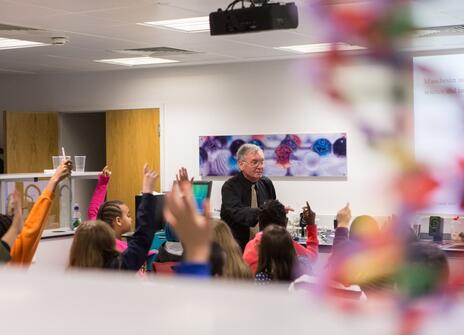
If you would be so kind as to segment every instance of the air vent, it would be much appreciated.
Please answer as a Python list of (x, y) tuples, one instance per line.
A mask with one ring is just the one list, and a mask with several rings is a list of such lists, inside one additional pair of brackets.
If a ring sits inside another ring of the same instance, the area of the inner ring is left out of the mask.
[(28, 27), (16, 26), (4, 24), (0, 24), (0, 32), (5, 32), (24, 31), (39, 31), (39, 29), (32, 28)]
[(416, 30), (415, 34), (416, 36), (415, 37), (421, 38), (434, 37), (449, 36), (453, 36), (464, 35), (464, 25), (452, 25), (450, 26), (427, 27), (421, 28)]
[(180, 55), (198, 54), (198, 52), (187, 50), (168, 47), (151, 47), (147, 48), (138, 48), (132, 49), (114, 50), (117, 52), (129, 54), (140, 55), (155, 57), (173, 56)]

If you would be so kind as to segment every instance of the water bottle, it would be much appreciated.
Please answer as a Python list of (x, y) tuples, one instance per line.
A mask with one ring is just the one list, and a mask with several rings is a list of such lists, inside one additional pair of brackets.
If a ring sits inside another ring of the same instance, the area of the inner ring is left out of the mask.
[(80, 225), (81, 221), (81, 215), (80, 211), (79, 204), (75, 203), (73, 207), (72, 216), (72, 222), (71, 227), (74, 231)]

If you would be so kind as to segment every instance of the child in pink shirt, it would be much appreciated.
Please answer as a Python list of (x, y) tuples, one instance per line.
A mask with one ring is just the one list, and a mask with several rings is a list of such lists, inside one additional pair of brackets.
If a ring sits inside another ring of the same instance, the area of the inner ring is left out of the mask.
[(88, 207), (88, 220), (94, 220), (99, 219), (109, 224), (115, 232), (116, 236), (116, 248), (120, 253), (127, 249), (127, 242), (122, 240), (122, 234), (130, 231), (132, 222), (128, 206), (121, 201), (110, 201), (104, 202), (106, 197), (107, 189), (111, 174), (111, 172), (107, 166), (105, 166), (99, 176), (95, 190)]

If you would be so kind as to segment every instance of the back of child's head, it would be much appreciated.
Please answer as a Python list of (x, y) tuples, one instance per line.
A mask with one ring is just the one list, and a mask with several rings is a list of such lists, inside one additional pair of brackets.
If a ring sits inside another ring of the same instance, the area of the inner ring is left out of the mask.
[(369, 239), (374, 237), (380, 233), (380, 228), (376, 220), (372, 217), (368, 215), (362, 215), (355, 218), (352, 223), (350, 227), (350, 240), (357, 241), (361, 241)]
[(114, 228), (113, 225), (114, 220), (118, 217), (122, 217), (122, 210), (120, 206), (124, 204), (124, 202), (117, 200), (110, 200), (112, 201), (107, 201), (100, 206), (97, 216), (97, 219), (107, 223), (109, 225)]
[(212, 240), (220, 245), (226, 257), (224, 268), (224, 277), (234, 279), (246, 279), (253, 278), (249, 266), (243, 261), (242, 252), (240, 247), (234, 238), (229, 226), (223, 221), (218, 219), (212, 219), (211, 222), (213, 230), (213, 235)]
[(405, 263), (398, 277), (397, 284), (401, 292), (410, 297), (416, 297), (436, 293), (448, 282), (449, 276), (449, 264), (445, 253), (435, 244), (427, 242), (416, 242), (406, 246), (405, 259)]
[(261, 240), (259, 248), (259, 258), (257, 272), (265, 272), (271, 276), (272, 280), (287, 281), (292, 281), (294, 278), (294, 269), (296, 265), (296, 254), (293, 246), (293, 242), (289, 233), (284, 227), (276, 225), (270, 225), (265, 228)]
[(0, 239), (2, 238), (4, 234), (8, 231), (12, 223), (12, 221), (11, 217), (6, 215), (0, 214)]
[(113, 229), (106, 223), (97, 219), (96, 221), (85, 221), (80, 224), (75, 233), (70, 252), (69, 267), (94, 268), (102, 268), (110, 257), (116, 254), (117, 252), (115, 248), (115, 237)]
[(235, 250), (238, 250), (241, 254), (241, 250), (233, 236), (233, 235), (228, 225), (224, 221), (217, 219), (212, 219), (211, 222), (213, 232), (212, 237), (213, 241), (218, 243), (223, 249), (230, 249), (239, 248)]
[(258, 215), (258, 219), (259, 225), (260, 230), (264, 230), (268, 226), (272, 224), (284, 227), (286, 227), (287, 223), (287, 218), (286, 214), (285, 206), (277, 200), (270, 200), (265, 203), (262, 207)]

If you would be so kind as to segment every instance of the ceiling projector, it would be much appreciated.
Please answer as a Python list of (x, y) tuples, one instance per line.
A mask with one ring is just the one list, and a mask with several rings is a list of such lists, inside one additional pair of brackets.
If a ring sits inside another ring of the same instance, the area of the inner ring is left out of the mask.
[[(246, 33), (282, 29), (293, 29), (298, 27), (298, 10), (295, 3), (269, 3), (268, 1), (248, 0), (252, 4), (248, 7), (245, 7), (244, 0), (234, 0), (225, 10), (219, 9), (209, 15), (210, 27), (210, 31), (211, 35), (222, 35)], [(242, 3), (242, 7), (237, 9), (233, 7), (238, 3)]]

